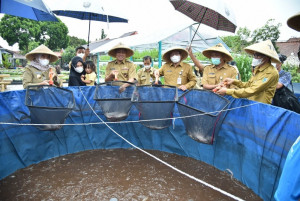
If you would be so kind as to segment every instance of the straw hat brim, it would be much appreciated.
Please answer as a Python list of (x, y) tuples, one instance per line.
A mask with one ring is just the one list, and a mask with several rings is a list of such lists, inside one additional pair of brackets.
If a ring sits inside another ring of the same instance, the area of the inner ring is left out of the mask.
[(170, 56), (171, 52), (175, 50), (180, 52), (181, 58), (180, 62), (184, 60), (188, 57), (188, 53), (187, 50), (183, 49), (185, 48), (177, 47), (173, 47), (165, 51), (162, 57), (164, 58), (162, 59), (168, 63), (172, 63), (171, 58), (170, 60)]
[(256, 52), (260, 53), (267, 56), (271, 58), (271, 62), (276, 63), (281, 63), (278, 56), (277, 52), (275, 50), (274, 46), (273, 46), (271, 41), (269, 40), (265, 41), (263, 41), (259, 43), (256, 43), (245, 48), (244, 49), (248, 54), (252, 55)]
[(58, 60), (58, 56), (52, 51), (49, 48), (44, 45), (40, 45), (40, 46), (36, 48), (30, 52), (25, 55), (26, 59), (30, 61), (31, 61), (35, 58), (37, 54), (46, 54), (50, 55), (50, 62), (54, 62)]
[(287, 22), (288, 26), (293, 29), (297, 31), (300, 31), (300, 12), (295, 15), (289, 18)]
[(116, 58), (116, 50), (121, 49), (125, 49), (126, 51), (126, 58), (131, 57), (134, 53), (134, 51), (128, 47), (122, 44), (119, 44), (113, 47), (113, 48), (108, 51), (108, 55), (112, 57)]
[[(211, 55), (213, 52), (217, 52), (222, 53), (223, 56), (226, 63), (227, 62), (233, 60), (233, 59), (230, 53), (222, 44), (218, 44), (218, 45), (211, 47), (203, 51), (202, 54), (206, 57), (210, 59), (211, 59)], [(216, 46), (220, 45), (219, 46), (219, 47)]]

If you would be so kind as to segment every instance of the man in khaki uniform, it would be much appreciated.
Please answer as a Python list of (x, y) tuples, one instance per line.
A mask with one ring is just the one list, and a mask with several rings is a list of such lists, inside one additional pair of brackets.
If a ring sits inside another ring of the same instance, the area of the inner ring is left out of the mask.
[(152, 67), (151, 68), (152, 58), (149, 56), (145, 56), (143, 59), (144, 67), (138, 70), (137, 75), (138, 81), (138, 85), (147, 85), (152, 84), (152, 83), (155, 79), (154, 71), (156, 70)]
[(202, 84), (204, 89), (211, 90), (215, 89), (217, 87), (223, 82), (225, 78), (233, 78), (238, 79), (238, 74), (235, 68), (227, 63), (233, 59), (229, 51), (220, 43), (203, 51), (203, 55), (211, 59), (212, 63), (212, 65), (205, 66), (203, 73)]
[(166, 62), (160, 69), (155, 71), (155, 75), (158, 76), (164, 76), (165, 80), (165, 85), (169, 85), (176, 86), (180, 89), (184, 91), (188, 89), (192, 89), (195, 86), (196, 82), (196, 77), (193, 72), (192, 66), (186, 63), (182, 62), (183, 60), (187, 58), (188, 54), (188, 53), (184, 48), (178, 47), (174, 47), (169, 49), (163, 54), (163, 58)]
[(40, 46), (36, 48), (30, 52), (25, 55), (27, 60), (31, 62), (25, 67), (25, 71), (23, 75), (23, 85), (24, 89), (29, 85), (48, 85), (52, 84), (50, 81), (50, 70), (52, 71), (51, 73), (53, 77), (53, 84), (57, 86), (61, 86), (62, 84), (59, 80), (56, 74), (56, 69), (49, 66), (49, 62), (54, 62), (58, 60), (58, 58), (54, 52), (44, 45), (40, 45)]
[[(105, 82), (117, 80), (120, 81), (135, 82), (137, 79), (136, 70), (136, 66), (131, 62), (127, 60), (126, 59), (134, 54), (133, 50), (121, 43), (119, 43), (110, 50), (109, 50), (108, 54), (112, 57), (116, 58), (116, 59), (108, 63), (105, 74)], [(122, 91), (130, 84), (124, 83), (120, 88), (121, 92)]]
[(224, 87), (218, 90), (216, 93), (222, 95), (230, 95), (236, 98), (248, 98), (248, 99), (264, 103), (271, 104), (273, 96), (274, 96), (279, 77), (277, 70), (271, 65), (271, 61), (274, 63), (280, 63), (280, 61), (273, 45), (271, 41), (267, 40), (259, 43), (254, 44), (245, 48), (246, 52), (254, 56), (252, 64), (255, 68), (254, 70), (254, 74), (248, 82), (242, 82), (238, 80), (228, 78), (224, 80), (224, 84), (227, 85), (233, 84), (239, 87), (241, 89), (228, 89)]

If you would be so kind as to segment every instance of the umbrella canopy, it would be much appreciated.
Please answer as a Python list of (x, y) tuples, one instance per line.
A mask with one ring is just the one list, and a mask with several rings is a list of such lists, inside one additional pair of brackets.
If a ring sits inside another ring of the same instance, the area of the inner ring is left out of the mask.
[(29, 1), (23, 0), (0, 0), (0, 12), (3, 13), (11, 15), (25, 18), (38, 21), (58, 21), (56, 17), (54, 15), (47, 7), (43, 2), (42, 0), (33, 0)]
[(119, 12), (113, 11), (112, 8), (109, 8), (106, 0), (97, 1), (95, 0), (77, 1), (71, 0), (67, 0), (69, 1), (61, 1), (55, 5), (54, 5), (52, 9), (54, 13), (61, 16), (65, 16), (79, 19), (84, 20), (89, 20), (88, 42), (89, 44), (90, 23), (91, 20), (97, 21), (101, 21), (109, 23), (116, 22), (127, 23), (128, 21), (127, 19), (121, 16), (117, 17), (116, 14), (120, 15), (119, 14)]
[(232, 32), (234, 33), (237, 26), (236, 27), (235, 17), (233, 11), (221, 0), (202, 0), (201, 2), (196, 0), (170, 0), (175, 9), (189, 17), (195, 21), (199, 23), (198, 29), (201, 23), (205, 24), (209, 26), (218, 30), (222, 30)]

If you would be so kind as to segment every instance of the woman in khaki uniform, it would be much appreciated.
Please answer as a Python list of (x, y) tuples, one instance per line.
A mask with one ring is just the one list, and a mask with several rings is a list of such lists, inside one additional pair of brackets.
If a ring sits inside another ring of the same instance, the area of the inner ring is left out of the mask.
[(54, 62), (58, 60), (58, 58), (54, 52), (44, 45), (40, 45), (40, 46), (36, 48), (30, 52), (25, 55), (27, 60), (31, 62), (25, 67), (25, 71), (23, 75), (23, 85), (24, 89), (29, 85), (49, 85), (50, 77), (50, 73), (52, 74), (53, 78), (53, 84), (57, 86), (61, 85), (57, 77), (55, 68), (50, 68), (49, 64), (50, 62)]
[(236, 98), (248, 98), (248, 99), (264, 103), (271, 104), (276, 88), (279, 78), (278, 72), (275, 67), (271, 65), (271, 61), (274, 63), (280, 63), (278, 55), (271, 41), (267, 40), (262, 42), (251, 45), (245, 48), (246, 52), (254, 57), (251, 65), (255, 67), (253, 75), (248, 82), (242, 82), (236, 79), (226, 78), (224, 81), (224, 85), (227, 86), (233, 84), (239, 87), (241, 89), (228, 89), (225, 87), (219, 89), (216, 93), (222, 95), (230, 95)]

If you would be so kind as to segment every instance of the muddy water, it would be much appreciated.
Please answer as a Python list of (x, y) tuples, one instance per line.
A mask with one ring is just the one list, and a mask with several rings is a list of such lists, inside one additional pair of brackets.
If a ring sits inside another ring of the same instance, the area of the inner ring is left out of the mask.
[[(76, 153), (44, 161), (20, 170), (5, 178), (0, 181), (0, 200), (4, 201), (21, 200), (119, 200), (172, 200), (195, 201), (202, 200), (209, 201), (234, 200), (179, 173), (178, 173), (141, 152), (134, 149), (116, 149), (114, 150), (94, 150)], [(158, 151), (148, 151), (151, 153), (176, 167), (229, 193), (246, 200), (261, 200), (258, 196), (228, 174), (197, 160), (190, 158)]]

